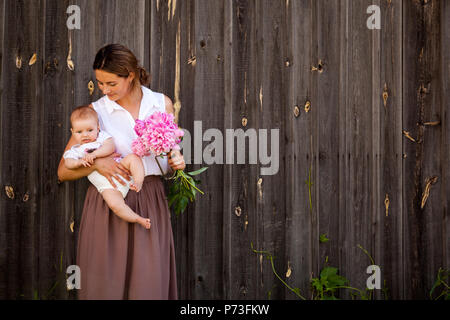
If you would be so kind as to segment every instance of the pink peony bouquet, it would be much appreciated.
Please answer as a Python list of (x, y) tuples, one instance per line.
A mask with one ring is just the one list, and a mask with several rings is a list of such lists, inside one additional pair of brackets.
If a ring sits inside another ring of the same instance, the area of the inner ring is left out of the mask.
[(154, 112), (151, 116), (147, 117), (144, 121), (137, 119), (134, 130), (139, 137), (132, 142), (132, 151), (137, 155), (143, 157), (152, 153), (156, 156), (164, 155), (168, 154), (171, 150), (180, 150), (179, 144), (184, 133), (177, 125), (174, 121), (174, 117), (173, 114), (160, 112)]
[(168, 195), (169, 207), (173, 206), (176, 214), (178, 215), (184, 211), (189, 201), (193, 202), (197, 192), (204, 193), (195, 186), (201, 182), (192, 178), (206, 170), (206, 167), (193, 172), (186, 173), (182, 170), (177, 170), (171, 178), (166, 178), (157, 158), (166, 156), (173, 150), (180, 150), (179, 144), (182, 140), (184, 133), (175, 123), (173, 114), (162, 112), (155, 112), (143, 121), (138, 119), (136, 122), (134, 129), (138, 136), (132, 143), (132, 151), (137, 155), (142, 157), (154, 154), (158, 165), (165, 179), (173, 181)]

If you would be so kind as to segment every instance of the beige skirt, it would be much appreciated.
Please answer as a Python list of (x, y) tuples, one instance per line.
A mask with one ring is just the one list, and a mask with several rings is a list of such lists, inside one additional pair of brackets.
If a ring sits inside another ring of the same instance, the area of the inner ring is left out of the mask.
[(125, 200), (126, 204), (138, 214), (151, 220), (151, 228), (148, 230), (137, 224), (128, 223), (115, 215), (106, 204), (101, 195), (93, 185), (89, 185), (84, 205), (80, 227), (77, 251), (77, 264), (80, 268), (81, 278), (81, 287), (78, 291), (78, 298), (82, 300), (155, 299), (161, 300), (172, 299), (177, 299), (177, 291), (175, 257), (173, 237), (169, 210), (162, 181), (160, 176), (146, 176), (140, 193), (130, 190)]

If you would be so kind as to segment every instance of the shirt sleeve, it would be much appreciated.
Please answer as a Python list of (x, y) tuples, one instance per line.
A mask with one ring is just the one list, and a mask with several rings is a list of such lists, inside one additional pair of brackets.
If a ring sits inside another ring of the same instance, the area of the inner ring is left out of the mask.
[(97, 112), (98, 118), (100, 129), (101, 131), (105, 130), (104, 127), (104, 125), (102, 119), (102, 115), (99, 109), (98, 108), (98, 104), (97, 106), (98, 100), (97, 102), (93, 102), (92, 104), (95, 111)]
[(103, 130), (99, 132), (99, 137), (98, 135), (97, 142), (98, 142), (102, 144), (108, 139), (113, 137), (105, 131), (104, 132)]
[(79, 159), (79, 156), (74, 150), (70, 149), (66, 151), (63, 156), (64, 159), (77, 159), (75, 160)]

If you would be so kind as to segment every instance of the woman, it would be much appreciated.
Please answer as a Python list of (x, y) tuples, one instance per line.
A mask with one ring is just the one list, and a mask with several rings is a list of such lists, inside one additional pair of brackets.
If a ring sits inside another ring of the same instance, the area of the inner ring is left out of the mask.
[[(161, 179), (161, 171), (156, 162), (154, 156), (143, 157), (146, 176), (140, 193), (130, 191), (124, 201), (130, 208), (145, 218), (149, 218), (151, 222), (150, 230), (137, 227), (119, 218), (110, 210), (97, 190), (93, 185), (89, 186), (86, 196), (80, 225), (77, 255), (77, 263), (81, 272), (81, 288), (78, 292), (80, 299), (177, 299), (175, 259), (172, 230), (170, 220), (170, 214)], [(104, 176), (115, 186), (112, 176), (126, 184), (118, 175), (130, 180), (130, 172), (113, 159), (119, 155), (125, 156), (131, 152), (131, 141), (136, 138), (134, 124), (136, 119), (144, 119), (156, 111), (175, 112), (171, 100), (162, 94), (154, 92), (145, 87), (149, 77), (144, 68), (138, 66), (137, 59), (129, 49), (121, 45), (113, 44), (100, 49), (96, 56), (93, 65), (99, 88), (105, 96), (91, 105), (98, 113), (101, 130), (104, 130), (114, 137), (117, 155), (96, 159), (93, 166), (70, 170), (65, 167), (63, 157), (58, 168), (59, 181), (75, 180), (87, 176), (95, 169)], [(170, 160), (160, 161), (162, 169), (167, 172), (170, 166), (172, 170), (185, 169), (185, 160), (179, 151), (175, 151), (170, 154)], [(69, 149), (75, 144), (71, 137), (65, 150)]]

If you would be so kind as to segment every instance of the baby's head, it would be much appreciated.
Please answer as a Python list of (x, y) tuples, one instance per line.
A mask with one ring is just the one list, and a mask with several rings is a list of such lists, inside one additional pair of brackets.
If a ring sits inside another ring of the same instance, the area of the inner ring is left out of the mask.
[(80, 106), (73, 110), (70, 118), (71, 124), (71, 131), (73, 136), (76, 140), (77, 144), (84, 144), (96, 141), (99, 131), (98, 115), (94, 109), (87, 106)]

